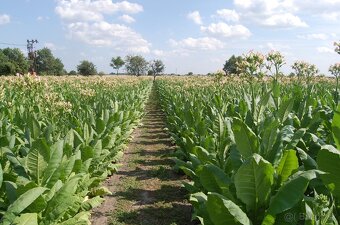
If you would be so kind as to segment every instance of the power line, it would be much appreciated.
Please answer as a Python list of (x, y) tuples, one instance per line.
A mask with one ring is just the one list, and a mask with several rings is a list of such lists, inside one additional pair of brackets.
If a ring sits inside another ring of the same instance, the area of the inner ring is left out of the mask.
[(26, 46), (26, 44), (18, 44), (12, 43), (0, 42), (0, 45), (5, 45), (18, 46)]

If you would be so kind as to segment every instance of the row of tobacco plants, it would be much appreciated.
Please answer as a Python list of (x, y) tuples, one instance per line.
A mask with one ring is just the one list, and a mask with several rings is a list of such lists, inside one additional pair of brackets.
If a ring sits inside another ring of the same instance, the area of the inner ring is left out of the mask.
[(10, 77), (0, 79), (0, 224), (39, 224), (43, 225), (52, 224), (89, 224), (90, 210), (100, 204), (103, 200), (102, 196), (109, 193), (107, 189), (100, 187), (100, 183), (118, 168), (117, 160), (122, 156), (122, 150), (133, 129), (138, 123), (143, 113), (144, 105), (151, 87), (150, 79), (97, 77), (91, 78), (54, 78), (50, 77), (39, 79), (28, 77), (18, 78)]
[(338, 224), (340, 220), (340, 109), (338, 106), (338, 88), (335, 80), (330, 78), (312, 77), (285, 78), (278, 75), (280, 54), (270, 53), (276, 58), (272, 67), (276, 74), (273, 78), (253, 76), (260, 70), (257, 56), (251, 53), (245, 58), (244, 67), (245, 77), (211, 78), (204, 77), (184, 78), (161, 78), (156, 83), (163, 110), (166, 114), (169, 131), (179, 148), (174, 155), (177, 167), (182, 170), (192, 179), (184, 184), (190, 195), (190, 200), (194, 208), (194, 218), (200, 220), (201, 224), (208, 225), (243, 224), (241, 225), (258, 224), (268, 225), (277, 224)]

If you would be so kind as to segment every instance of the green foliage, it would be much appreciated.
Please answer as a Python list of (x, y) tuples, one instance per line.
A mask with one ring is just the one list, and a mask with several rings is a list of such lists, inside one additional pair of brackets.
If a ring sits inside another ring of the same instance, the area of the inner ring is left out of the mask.
[(110, 66), (114, 69), (116, 69), (117, 73), (118, 76), (119, 69), (123, 66), (124, 66), (125, 62), (119, 55), (118, 57), (114, 58), (114, 56), (111, 60)]
[(74, 70), (70, 70), (72, 71), (69, 71), (68, 75), (73, 75), (71, 76), (77, 75), (77, 72)]
[(225, 63), (223, 67), (223, 71), (228, 75), (240, 75), (238, 68), (237, 70), (238, 64), (240, 64), (242, 62), (242, 58), (243, 57), (239, 56), (232, 55)]
[(80, 75), (89, 76), (89, 75), (93, 75), (97, 74), (96, 66), (91, 62), (86, 60), (82, 60), (84, 61), (81, 61), (79, 65), (77, 66), (77, 70)]
[(136, 55), (137, 56), (128, 55), (130, 56), (126, 56), (125, 63), (126, 70), (128, 74), (139, 76), (145, 74), (147, 71), (148, 67), (148, 63), (142, 56)]
[(36, 59), (37, 73), (40, 75), (64, 75), (64, 66), (62, 62), (59, 58), (55, 58), (52, 53), (51, 50), (45, 47), (45, 48), (38, 50), (37, 49), (36, 55), (37, 53)]
[(153, 75), (156, 76), (160, 74), (164, 71), (165, 67), (164, 63), (160, 60), (154, 60), (149, 63), (149, 64)]
[(103, 200), (103, 196), (110, 193), (106, 188), (100, 187), (100, 183), (117, 169), (116, 161), (123, 155), (122, 150), (132, 131), (137, 125), (143, 113), (143, 109), (151, 87), (151, 81), (130, 78), (96, 77), (92, 78), (66, 77), (58, 78), (48, 77), (37, 80), (31, 77), (18, 78), (12, 77), (0, 79), (0, 87), (4, 92), (0, 99), (0, 224), (89, 224), (90, 210), (100, 204)]
[[(330, 79), (322, 78), (303, 77), (298, 81), (280, 77), (276, 73), (284, 62), (280, 55), (274, 53), (267, 59), (271, 64), (265, 64), (265, 58), (255, 53), (251, 53), (243, 60), (245, 79), (234, 77), (223, 77), (217, 86), (215, 77), (185, 78), (159, 78), (156, 83), (163, 110), (166, 114), (168, 127), (171, 134), (179, 149), (175, 152), (176, 160), (176, 167), (181, 169), (193, 181), (184, 185), (191, 194), (189, 199), (194, 208), (194, 217), (200, 220), (202, 224), (317, 224), (338, 224), (340, 208), (339, 204), (340, 200), (338, 187), (339, 169), (339, 111), (336, 107), (333, 90), (336, 84)], [(270, 81), (264, 81), (260, 76), (265, 65), (269, 66), (275, 76)], [(298, 214), (306, 216), (299, 220)], [(293, 222), (289, 216), (294, 216)]]
[(0, 75), (16, 75), (14, 74), (19, 73), (23, 74), (27, 72), (29, 65), (29, 64), (23, 53), (22, 53), (20, 49), (16, 48), (10, 49), (12, 48), (7, 48), (3, 49), (0, 49)]

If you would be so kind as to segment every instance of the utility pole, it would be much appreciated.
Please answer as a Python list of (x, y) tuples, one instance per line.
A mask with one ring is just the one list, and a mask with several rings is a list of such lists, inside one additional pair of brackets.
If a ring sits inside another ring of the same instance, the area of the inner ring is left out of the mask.
[(39, 41), (31, 39), (33, 40), (27, 40), (28, 59), (29, 59), (31, 63), (30, 64), (29, 73), (31, 73), (31, 75), (36, 75), (36, 51), (34, 51), (34, 43), (39, 43), (37, 42)]

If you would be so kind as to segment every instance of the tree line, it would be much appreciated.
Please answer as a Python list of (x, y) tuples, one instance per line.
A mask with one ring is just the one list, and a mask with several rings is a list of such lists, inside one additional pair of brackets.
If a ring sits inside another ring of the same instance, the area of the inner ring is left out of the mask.
[[(98, 72), (96, 66), (93, 62), (87, 60), (83, 60), (76, 66), (76, 70), (72, 70), (68, 72), (65, 70), (64, 65), (61, 60), (53, 55), (51, 50), (45, 47), (36, 51), (35, 54), (35, 63), (27, 58), (19, 48), (8, 48), (0, 49), (0, 75), (10, 75), (23, 74), (27, 73), (31, 65), (35, 64), (35, 70), (38, 75), (57, 75), (55, 76), (64, 75), (88, 75), (105, 74), (102, 72)], [(119, 74), (119, 70), (124, 66), (127, 74), (139, 76), (142, 75), (153, 75), (154, 77), (164, 72), (165, 66), (161, 60), (157, 59), (148, 61), (143, 57), (139, 55), (127, 55), (124, 59), (120, 56), (112, 58), (109, 65), (115, 70), (116, 74)]]

